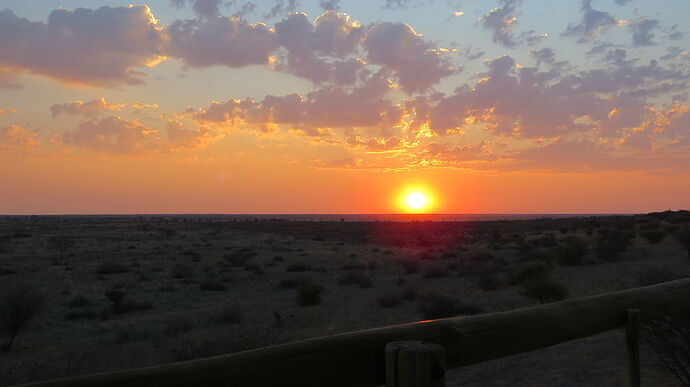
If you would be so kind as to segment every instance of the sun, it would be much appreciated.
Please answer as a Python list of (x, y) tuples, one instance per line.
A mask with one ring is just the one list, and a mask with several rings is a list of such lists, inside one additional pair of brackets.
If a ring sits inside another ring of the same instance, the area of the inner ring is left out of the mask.
[(425, 193), (418, 191), (413, 191), (405, 195), (405, 206), (408, 210), (416, 212), (421, 212), (425, 210), (429, 205), (429, 197)]

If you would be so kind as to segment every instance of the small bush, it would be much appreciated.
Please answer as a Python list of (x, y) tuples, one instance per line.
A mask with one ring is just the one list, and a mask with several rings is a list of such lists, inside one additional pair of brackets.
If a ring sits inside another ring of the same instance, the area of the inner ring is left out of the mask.
[(310, 265), (305, 263), (294, 263), (287, 266), (286, 269), (287, 272), (302, 272), (311, 271), (315, 269)]
[(104, 275), (114, 274), (125, 273), (129, 272), (131, 270), (125, 265), (120, 263), (114, 262), (104, 262), (99, 264), (96, 270), (97, 274)]
[(177, 263), (172, 267), (171, 272), (171, 276), (175, 279), (190, 279), (194, 277), (195, 273), (194, 268), (190, 266), (185, 264)]
[(85, 308), (93, 306), (93, 304), (90, 300), (85, 297), (81, 295), (75, 295), (68, 303), (68, 307), (73, 308)]
[(581, 239), (575, 236), (566, 238), (565, 243), (555, 247), (554, 252), (557, 257), (558, 263), (565, 266), (570, 266), (581, 265), (583, 257), (586, 251), (586, 243)]
[(324, 290), (323, 286), (309, 281), (305, 281), (298, 285), (296, 289), (296, 301), (298, 305), (303, 306), (310, 306), (317, 305), (321, 303), (321, 295)]
[(224, 305), (214, 314), (213, 322), (224, 325), (227, 324), (236, 324), (240, 323), (243, 319), (243, 315), (241, 311), (237, 307), (233, 305)]
[(226, 286), (221, 282), (213, 279), (207, 279), (202, 282), (199, 285), (200, 290), (205, 291), (224, 291), (226, 290)]
[(645, 239), (646, 239), (649, 244), (657, 244), (663, 240), (666, 235), (667, 234), (663, 231), (659, 230), (649, 230), (651, 231), (646, 231), (641, 234), (641, 236)]
[(257, 255), (257, 253), (251, 249), (247, 248), (242, 248), (232, 253), (223, 255), (223, 259), (228, 262), (231, 266), (236, 267), (240, 267), (244, 265), (247, 261)]
[(523, 295), (527, 297), (536, 299), (543, 304), (558, 301), (568, 297), (568, 293), (564, 285), (547, 275), (542, 275), (536, 277), (530, 278), (522, 282), (521, 289)]
[(366, 272), (358, 271), (349, 271), (345, 273), (338, 279), (337, 284), (342, 286), (345, 285), (352, 285), (356, 284), (363, 288), (369, 288), (373, 286), (373, 282)]
[(394, 308), (398, 306), (399, 305), (401, 300), (401, 296), (397, 294), (389, 294), (387, 295), (381, 296), (377, 299), (377, 303), (380, 308)]
[(22, 284), (17, 285), (5, 284), (10, 286), (0, 291), (0, 327), (0, 331), (5, 331), (8, 335), (5, 342), (0, 345), (0, 351), (6, 350), (7, 351), (11, 350), (13, 344), (20, 330), (26, 326), (28, 322), (38, 315), (42, 310), (45, 304), (45, 295), (38, 290), (28, 285)]
[(438, 278), (446, 276), (447, 272), (444, 266), (435, 264), (434, 265), (430, 265), (426, 267), (423, 274), (423, 278)]
[(596, 252), (598, 259), (602, 262), (614, 262), (619, 260), (620, 254), (624, 252), (628, 247), (632, 238), (632, 234), (629, 232), (625, 232), (614, 230), (607, 230), (601, 229), (597, 237)]
[(419, 270), (419, 262), (417, 261), (402, 261), (401, 265), (402, 265), (407, 275), (408, 274), (413, 274), (418, 272)]
[(194, 327), (194, 323), (190, 317), (182, 315), (175, 315), (170, 317), (166, 318), (164, 327), (163, 332), (166, 337), (175, 337), (182, 333), (188, 332)]
[(480, 306), (463, 303), (457, 299), (436, 291), (430, 291), (418, 295), (417, 309), (423, 319), (434, 319), (481, 313), (483, 310)]
[(478, 285), (482, 290), (486, 291), (490, 291), (495, 290), (500, 288), (502, 284), (501, 281), (495, 273), (489, 272), (481, 274), (478, 281)]

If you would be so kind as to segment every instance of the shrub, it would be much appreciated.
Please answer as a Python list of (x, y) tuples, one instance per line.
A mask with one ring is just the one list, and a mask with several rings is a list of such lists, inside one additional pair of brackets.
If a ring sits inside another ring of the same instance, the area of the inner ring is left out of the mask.
[(287, 272), (302, 272), (311, 271), (314, 269), (311, 265), (304, 263), (294, 263), (287, 266), (286, 269)]
[(236, 306), (227, 304), (220, 308), (215, 314), (213, 321), (219, 324), (236, 324), (240, 323), (243, 319), (243, 314)]
[(418, 272), (419, 270), (419, 265), (418, 261), (402, 261), (401, 264), (407, 274), (413, 274)]
[(425, 278), (439, 278), (445, 276), (447, 273), (443, 265), (430, 265), (428, 266), (427, 266), (423, 274), (424, 279)]
[(226, 290), (226, 286), (221, 282), (213, 279), (207, 279), (202, 282), (201, 282), (199, 286), (200, 290), (205, 291), (224, 291)]
[(380, 308), (394, 308), (398, 306), (401, 300), (401, 299), (400, 295), (396, 294), (387, 294), (389, 295), (384, 295), (377, 298), (377, 303)]
[(185, 264), (177, 263), (172, 268), (170, 272), (172, 277), (176, 279), (189, 279), (194, 277), (195, 273), (194, 268), (190, 266)]
[(247, 261), (258, 254), (251, 249), (247, 248), (237, 249), (234, 253), (226, 254), (223, 257), (231, 266), (236, 267), (240, 267), (244, 265)]
[(533, 261), (522, 264), (518, 267), (514, 275), (515, 282), (519, 284), (531, 279), (542, 276), (547, 275), (549, 269), (548, 265), (542, 262), (538, 261)]
[(324, 290), (323, 286), (310, 281), (306, 281), (299, 284), (296, 288), (296, 301), (298, 305), (303, 306), (310, 306), (317, 305), (321, 303), (321, 295)]
[(42, 310), (45, 304), (45, 295), (37, 289), (25, 284), (10, 286), (0, 292), (0, 327), (9, 334), (4, 343), (0, 344), (0, 351), (3, 350), (9, 351), (21, 329), (25, 327), (29, 321), (36, 317)]
[(651, 231), (646, 231), (641, 233), (641, 236), (646, 239), (649, 244), (658, 244), (666, 235), (667, 234), (663, 231), (659, 230), (649, 230)]
[(521, 287), (522, 287), (521, 291), (524, 296), (536, 299), (542, 304), (561, 300), (568, 297), (568, 293), (565, 287), (560, 283), (549, 276), (546, 274), (530, 278), (522, 282)]
[(690, 351), (690, 324), (686, 317), (674, 316), (665, 316), (665, 317), (650, 321), (642, 325), (642, 336), (667, 369), (676, 376), (683, 386), (690, 386), (690, 357), (687, 356)]
[(105, 275), (112, 274), (125, 273), (129, 272), (129, 268), (122, 264), (115, 262), (104, 262), (99, 264), (96, 270), (97, 274)]
[(586, 251), (586, 243), (582, 239), (575, 236), (566, 237), (565, 243), (560, 245), (555, 248), (555, 252), (559, 264), (569, 266), (581, 265), (583, 257)]
[(111, 302), (111, 312), (113, 313), (120, 314), (143, 310), (152, 309), (153, 305), (148, 302), (143, 302), (134, 300), (126, 299), (126, 292), (121, 290), (115, 289), (109, 291), (105, 293), (106, 298)]
[(423, 319), (433, 319), (444, 318), (462, 315), (468, 315), (480, 313), (484, 310), (480, 306), (462, 303), (457, 299), (437, 291), (430, 291), (418, 295), (417, 309)]
[(618, 261), (620, 254), (625, 251), (628, 247), (632, 238), (632, 234), (628, 232), (623, 232), (615, 230), (605, 230), (601, 229), (597, 237), (596, 253), (599, 260), (603, 262), (613, 262)]
[(84, 308), (91, 307), (93, 304), (90, 300), (85, 297), (81, 295), (76, 295), (68, 302), (68, 306), (71, 308)]
[(501, 287), (501, 281), (495, 273), (490, 272), (486, 272), (479, 276), (478, 286), (483, 290), (488, 291), (495, 290)]
[(166, 337), (174, 337), (179, 335), (179, 334), (188, 332), (194, 327), (194, 323), (190, 317), (182, 315), (174, 315), (166, 318), (163, 331)]
[(370, 277), (365, 272), (359, 271), (349, 271), (345, 273), (338, 279), (337, 284), (342, 286), (345, 285), (352, 285), (357, 284), (363, 288), (367, 288), (372, 287), (373, 283)]

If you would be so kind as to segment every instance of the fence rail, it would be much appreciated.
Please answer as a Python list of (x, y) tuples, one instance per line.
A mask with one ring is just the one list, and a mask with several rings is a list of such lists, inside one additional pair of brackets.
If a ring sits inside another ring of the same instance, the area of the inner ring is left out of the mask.
[(674, 313), (687, 313), (690, 308), (690, 279), (682, 279), (656, 285), (564, 301), (505, 312), (418, 322), (353, 332), (333, 336), (317, 338), (221, 356), (144, 368), (80, 376), (25, 385), (35, 387), (97, 387), (120, 386), (138, 387), (165, 386), (347, 386), (376, 386), (386, 383), (386, 344), (399, 341), (420, 341), (438, 344), (445, 350), (445, 368), (449, 369), (478, 363), (542, 348), (572, 340), (590, 336), (627, 325), (629, 310), (639, 310), (636, 316), (637, 321), (643, 321)]

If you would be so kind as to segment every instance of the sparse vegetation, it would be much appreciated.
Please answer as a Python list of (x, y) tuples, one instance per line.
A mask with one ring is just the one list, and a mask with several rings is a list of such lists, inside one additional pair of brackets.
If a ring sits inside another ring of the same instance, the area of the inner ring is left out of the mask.
[(45, 304), (46, 297), (42, 292), (26, 284), (6, 284), (4, 288), (0, 290), (0, 327), (6, 335), (5, 341), (0, 344), (0, 351), (10, 351), (18, 335), (23, 328), (42, 311)]

